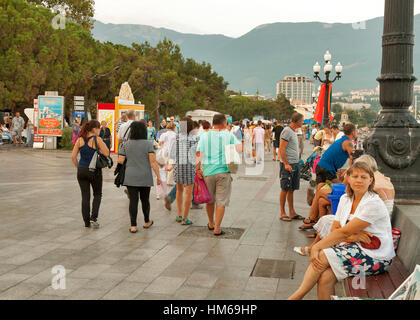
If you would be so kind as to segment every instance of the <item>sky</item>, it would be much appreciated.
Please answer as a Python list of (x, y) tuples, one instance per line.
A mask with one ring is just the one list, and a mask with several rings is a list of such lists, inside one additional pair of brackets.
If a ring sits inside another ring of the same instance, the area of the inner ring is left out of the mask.
[[(278, 22), (309, 22), (313, 21), (331, 23), (356, 23), (384, 15), (384, 0), (334, 0), (329, 2), (317, 0), (185, 0), (95, 0), (95, 19), (105, 23), (126, 24), (141, 24), (156, 27), (162, 27), (185, 33), (206, 34), (221, 34), (231, 37), (240, 37), (260, 25)], [(415, 13), (420, 14), (420, 1), (415, 1)]]

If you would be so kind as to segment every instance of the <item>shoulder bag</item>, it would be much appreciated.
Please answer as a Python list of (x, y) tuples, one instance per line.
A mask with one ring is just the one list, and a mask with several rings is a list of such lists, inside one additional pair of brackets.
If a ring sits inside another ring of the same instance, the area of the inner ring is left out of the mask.
[(94, 136), (94, 139), (96, 150), (94, 154), (90, 163), (89, 168), (90, 170), (101, 169), (106, 167), (111, 168), (113, 165), (113, 161), (111, 157), (110, 156), (106, 156), (101, 153), (97, 143), (97, 138), (98, 137)]

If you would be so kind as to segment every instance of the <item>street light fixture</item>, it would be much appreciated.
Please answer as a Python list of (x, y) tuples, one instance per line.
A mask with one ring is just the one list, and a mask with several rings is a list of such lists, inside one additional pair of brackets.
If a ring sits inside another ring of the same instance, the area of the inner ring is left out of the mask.
[(332, 56), (328, 49), (324, 55), (325, 66), (324, 64), (324, 72), (327, 79), (323, 80), (319, 77), (320, 70), (321, 72), (321, 67), (318, 62), (313, 66), (314, 76), (317, 79), (322, 83), (325, 84), (326, 90), (325, 89), (324, 110), (324, 117), (323, 124), (325, 128), (330, 122), (328, 108), (328, 99), (330, 95), (329, 88), (329, 84), (330, 84), (341, 78), (341, 74), (343, 70), (343, 67), (340, 62), (335, 66), (335, 70), (336, 74), (335, 78), (332, 80), (329, 79), (331, 73), (333, 69), (333, 65), (331, 64), (331, 60)]

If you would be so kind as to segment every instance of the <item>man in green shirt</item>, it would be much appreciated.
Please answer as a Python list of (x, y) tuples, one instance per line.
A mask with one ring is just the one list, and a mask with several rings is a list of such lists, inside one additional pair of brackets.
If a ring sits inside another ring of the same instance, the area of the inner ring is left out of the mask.
[[(202, 134), (197, 148), (196, 172), (199, 177), (204, 177), (205, 182), (212, 197), (212, 203), (206, 203), (206, 209), (209, 220), (208, 226), (209, 230), (214, 230), (214, 235), (218, 236), (225, 233), (220, 229), (226, 206), (228, 206), (230, 199), (232, 178), (230, 173), (226, 164), (225, 146), (234, 144), (237, 152), (242, 152), (242, 144), (237, 140), (233, 134), (226, 130), (227, 122), (225, 115), (221, 114), (216, 114), (213, 119), (213, 129)], [(203, 171), (201, 171), (201, 163), (203, 163)]]

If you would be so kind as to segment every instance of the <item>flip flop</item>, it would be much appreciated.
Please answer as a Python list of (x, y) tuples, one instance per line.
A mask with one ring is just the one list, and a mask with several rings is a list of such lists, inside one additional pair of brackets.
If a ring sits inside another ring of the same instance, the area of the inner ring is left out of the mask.
[(303, 256), (308, 256), (308, 247), (303, 247), (305, 249), (305, 253), (302, 253), (302, 247), (295, 247), (294, 248), (293, 250), (297, 253)]
[(152, 220), (150, 225), (148, 226), (143, 226), (143, 228), (147, 229), (151, 227), (153, 225), (154, 221)]
[(305, 218), (303, 216), (299, 215), (296, 215), (290, 219), (295, 220), (304, 220)]
[(177, 223), (182, 222), (183, 219), (182, 216), (178, 216), (176, 219), (176, 222), (179, 222)]
[(313, 225), (304, 224), (298, 228), (300, 229), (298, 230), (308, 230), (313, 229)]
[(292, 221), (292, 220), (289, 216), (285, 215), (287, 216), (282, 216), (281, 215), (280, 220), (288, 222)]
[(209, 224), (207, 224), (208, 229), (212, 231), (214, 230), (214, 227), (212, 228), (209, 227)]
[(312, 234), (305, 236), (308, 238), (316, 238), (317, 234), (315, 233), (316, 234)]
[(215, 236), (220, 236), (225, 234), (226, 233), (222, 230), (220, 233), (216, 234), (214, 233)]
[(311, 220), (307, 218), (306, 217), (303, 221), (304, 224), (310, 224), (314, 223), (315, 225), (316, 221), (315, 220)]
[(138, 231), (138, 229), (137, 229), (134, 231), (131, 230), (131, 227), (129, 230), (130, 233), (137, 233)]

